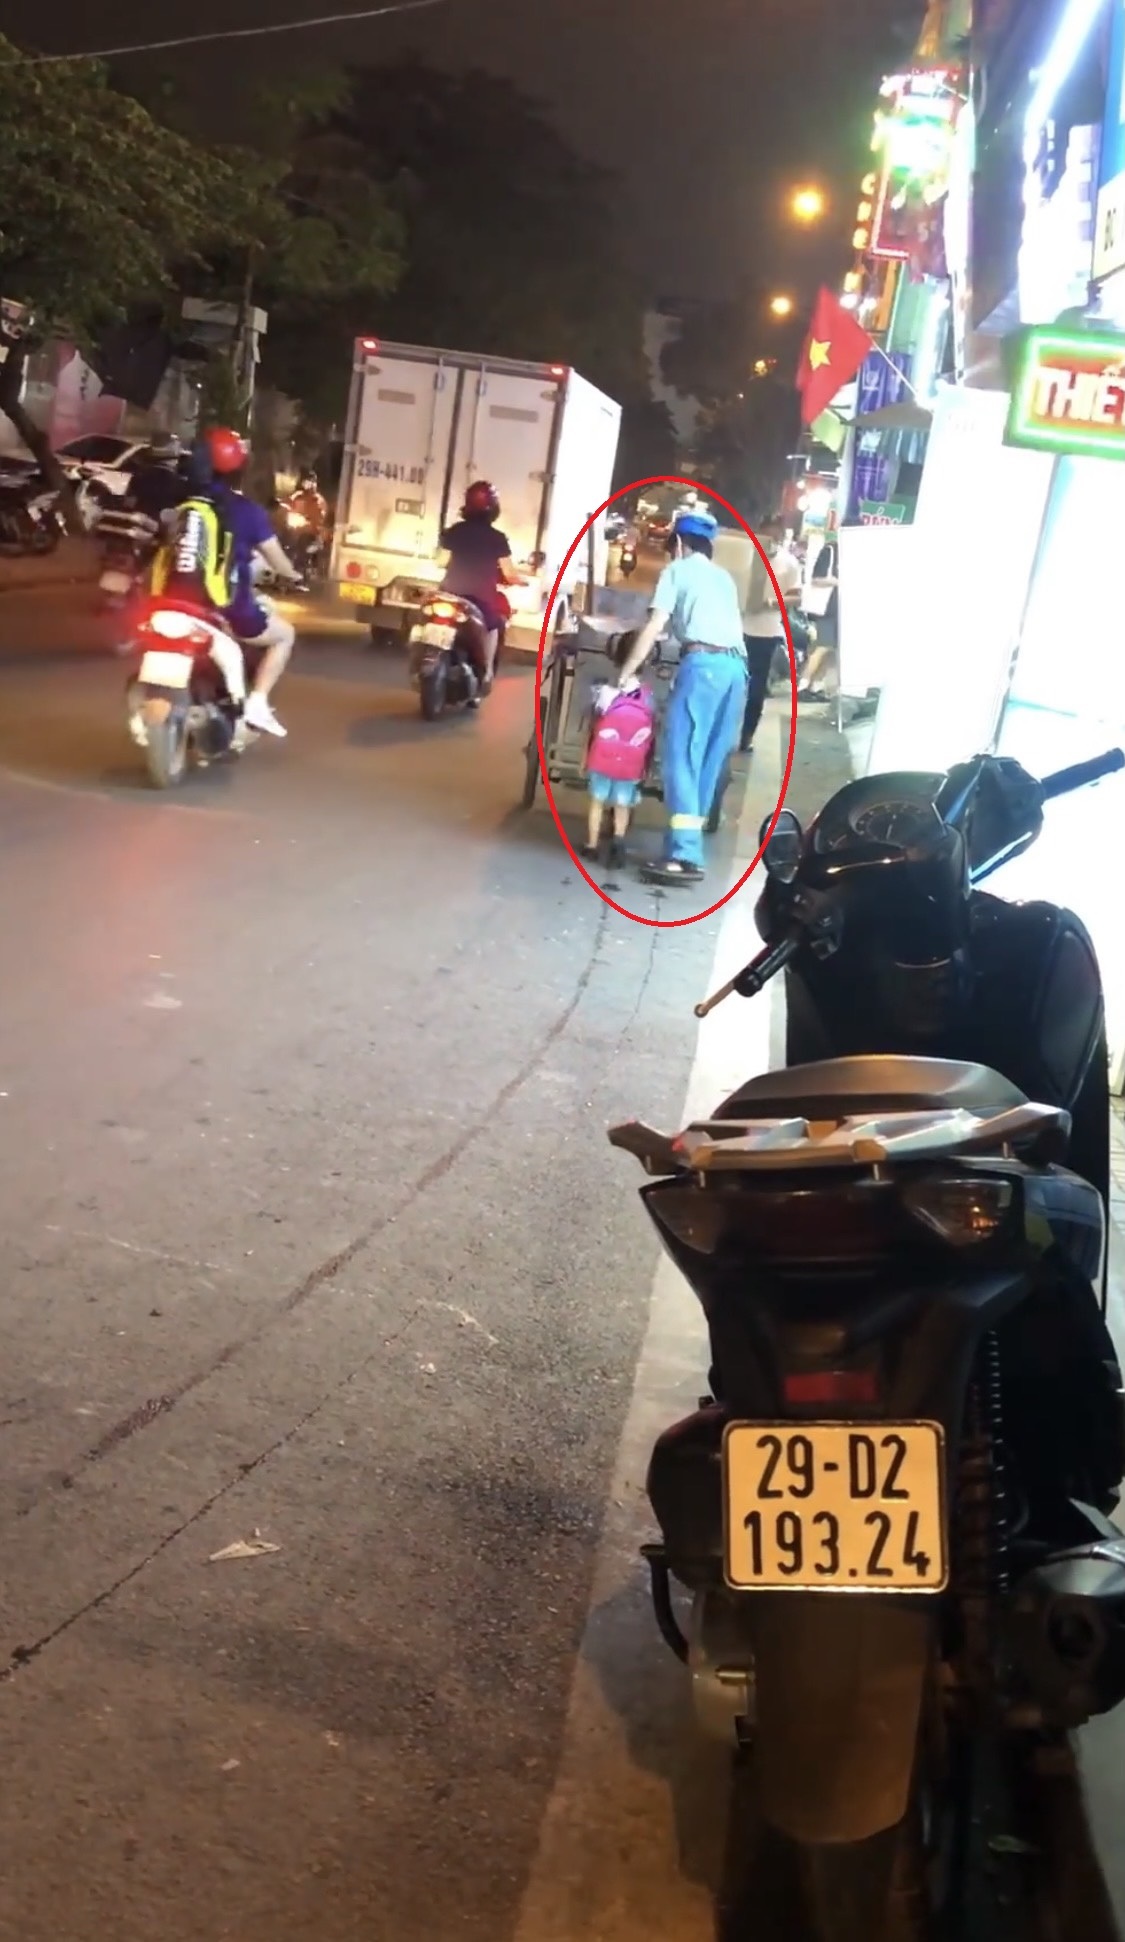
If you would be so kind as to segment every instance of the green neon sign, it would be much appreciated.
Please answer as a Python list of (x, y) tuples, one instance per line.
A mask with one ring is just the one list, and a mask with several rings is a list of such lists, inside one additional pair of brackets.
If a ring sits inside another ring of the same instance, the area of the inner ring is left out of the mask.
[(1125, 459), (1125, 336), (1046, 326), (1027, 330), (1020, 341), (1005, 435), (1006, 445), (1062, 455)]

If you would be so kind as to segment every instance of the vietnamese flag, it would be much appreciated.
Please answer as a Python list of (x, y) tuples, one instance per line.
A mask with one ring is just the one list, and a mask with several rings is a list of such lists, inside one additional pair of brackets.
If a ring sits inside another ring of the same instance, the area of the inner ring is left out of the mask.
[(875, 342), (851, 313), (828, 288), (821, 287), (797, 372), (796, 385), (801, 397), (802, 424), (809, 427), (827, 408), (838, 393), (856, 375)]

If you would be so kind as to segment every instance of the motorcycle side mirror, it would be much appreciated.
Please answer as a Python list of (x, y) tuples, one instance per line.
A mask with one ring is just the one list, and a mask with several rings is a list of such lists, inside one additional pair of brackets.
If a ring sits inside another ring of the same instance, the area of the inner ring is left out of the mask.
[(786, 885), (792, 884), (797, 877), (803, 846), (803, 833), (801, 825), (794, 812), (783, 808), (779, 816), (772, 836), (766, 841), (771, 819), (766, 819), (759, 832), (759, 843), (765, 844), (762, 859), (767, 875), (772, 879)]

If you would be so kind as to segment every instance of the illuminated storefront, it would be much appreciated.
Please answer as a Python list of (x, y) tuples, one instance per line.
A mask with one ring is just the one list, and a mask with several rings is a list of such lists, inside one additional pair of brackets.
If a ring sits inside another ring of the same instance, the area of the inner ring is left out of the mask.
[[(969, 262), (950, 264), (963, 384), (945, 387), (937, 403), (913, 536), (912, 570), (927, 599), (915, 603), (909, 640), (883, 690), (868, 767), (940, 767), (989, 745), (1041, 775), (1125, 742), (1125, 669), (1118, 576), (1101, 567), (1116, 556), (1125, 521), (1125, 343), (1125, 0), (1055, 0), (1049, 7), (1008, 9), (1003, 45), (984, 97), (1016, 104), (1019, 113), (978, 130), (971, 207), (966, 213), (967, 156), (954, 154), (952, 232), (970, 233)], [(1039, 843), (995, 880), (1002, 895), (1049, 897), (1075, 909), (1093, 933), (1103, 970), (1115, 1090), (1125, 1090), (1125, 934), (1103, 863), (1125, 821), (1125, 785), (1116, 779), (1051, 805)]]

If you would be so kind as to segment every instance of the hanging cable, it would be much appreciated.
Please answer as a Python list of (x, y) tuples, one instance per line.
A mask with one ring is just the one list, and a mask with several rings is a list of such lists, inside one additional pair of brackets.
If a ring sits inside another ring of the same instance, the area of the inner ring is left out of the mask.
[(356, 12), (352, 11), (259, 26), (222, 30), (131, 45), (64, 54), (42, 53), (19, 54), (15, 58), (0, 61), (0, 66), (60, 64), (118, 58), (156, 51), (163, 51), (222, 41), (270, 36), (334, 25), (358, 23), (396, 14), (427, 9), (446, 4), (446, 0), (392, 0), (392, 3)]

